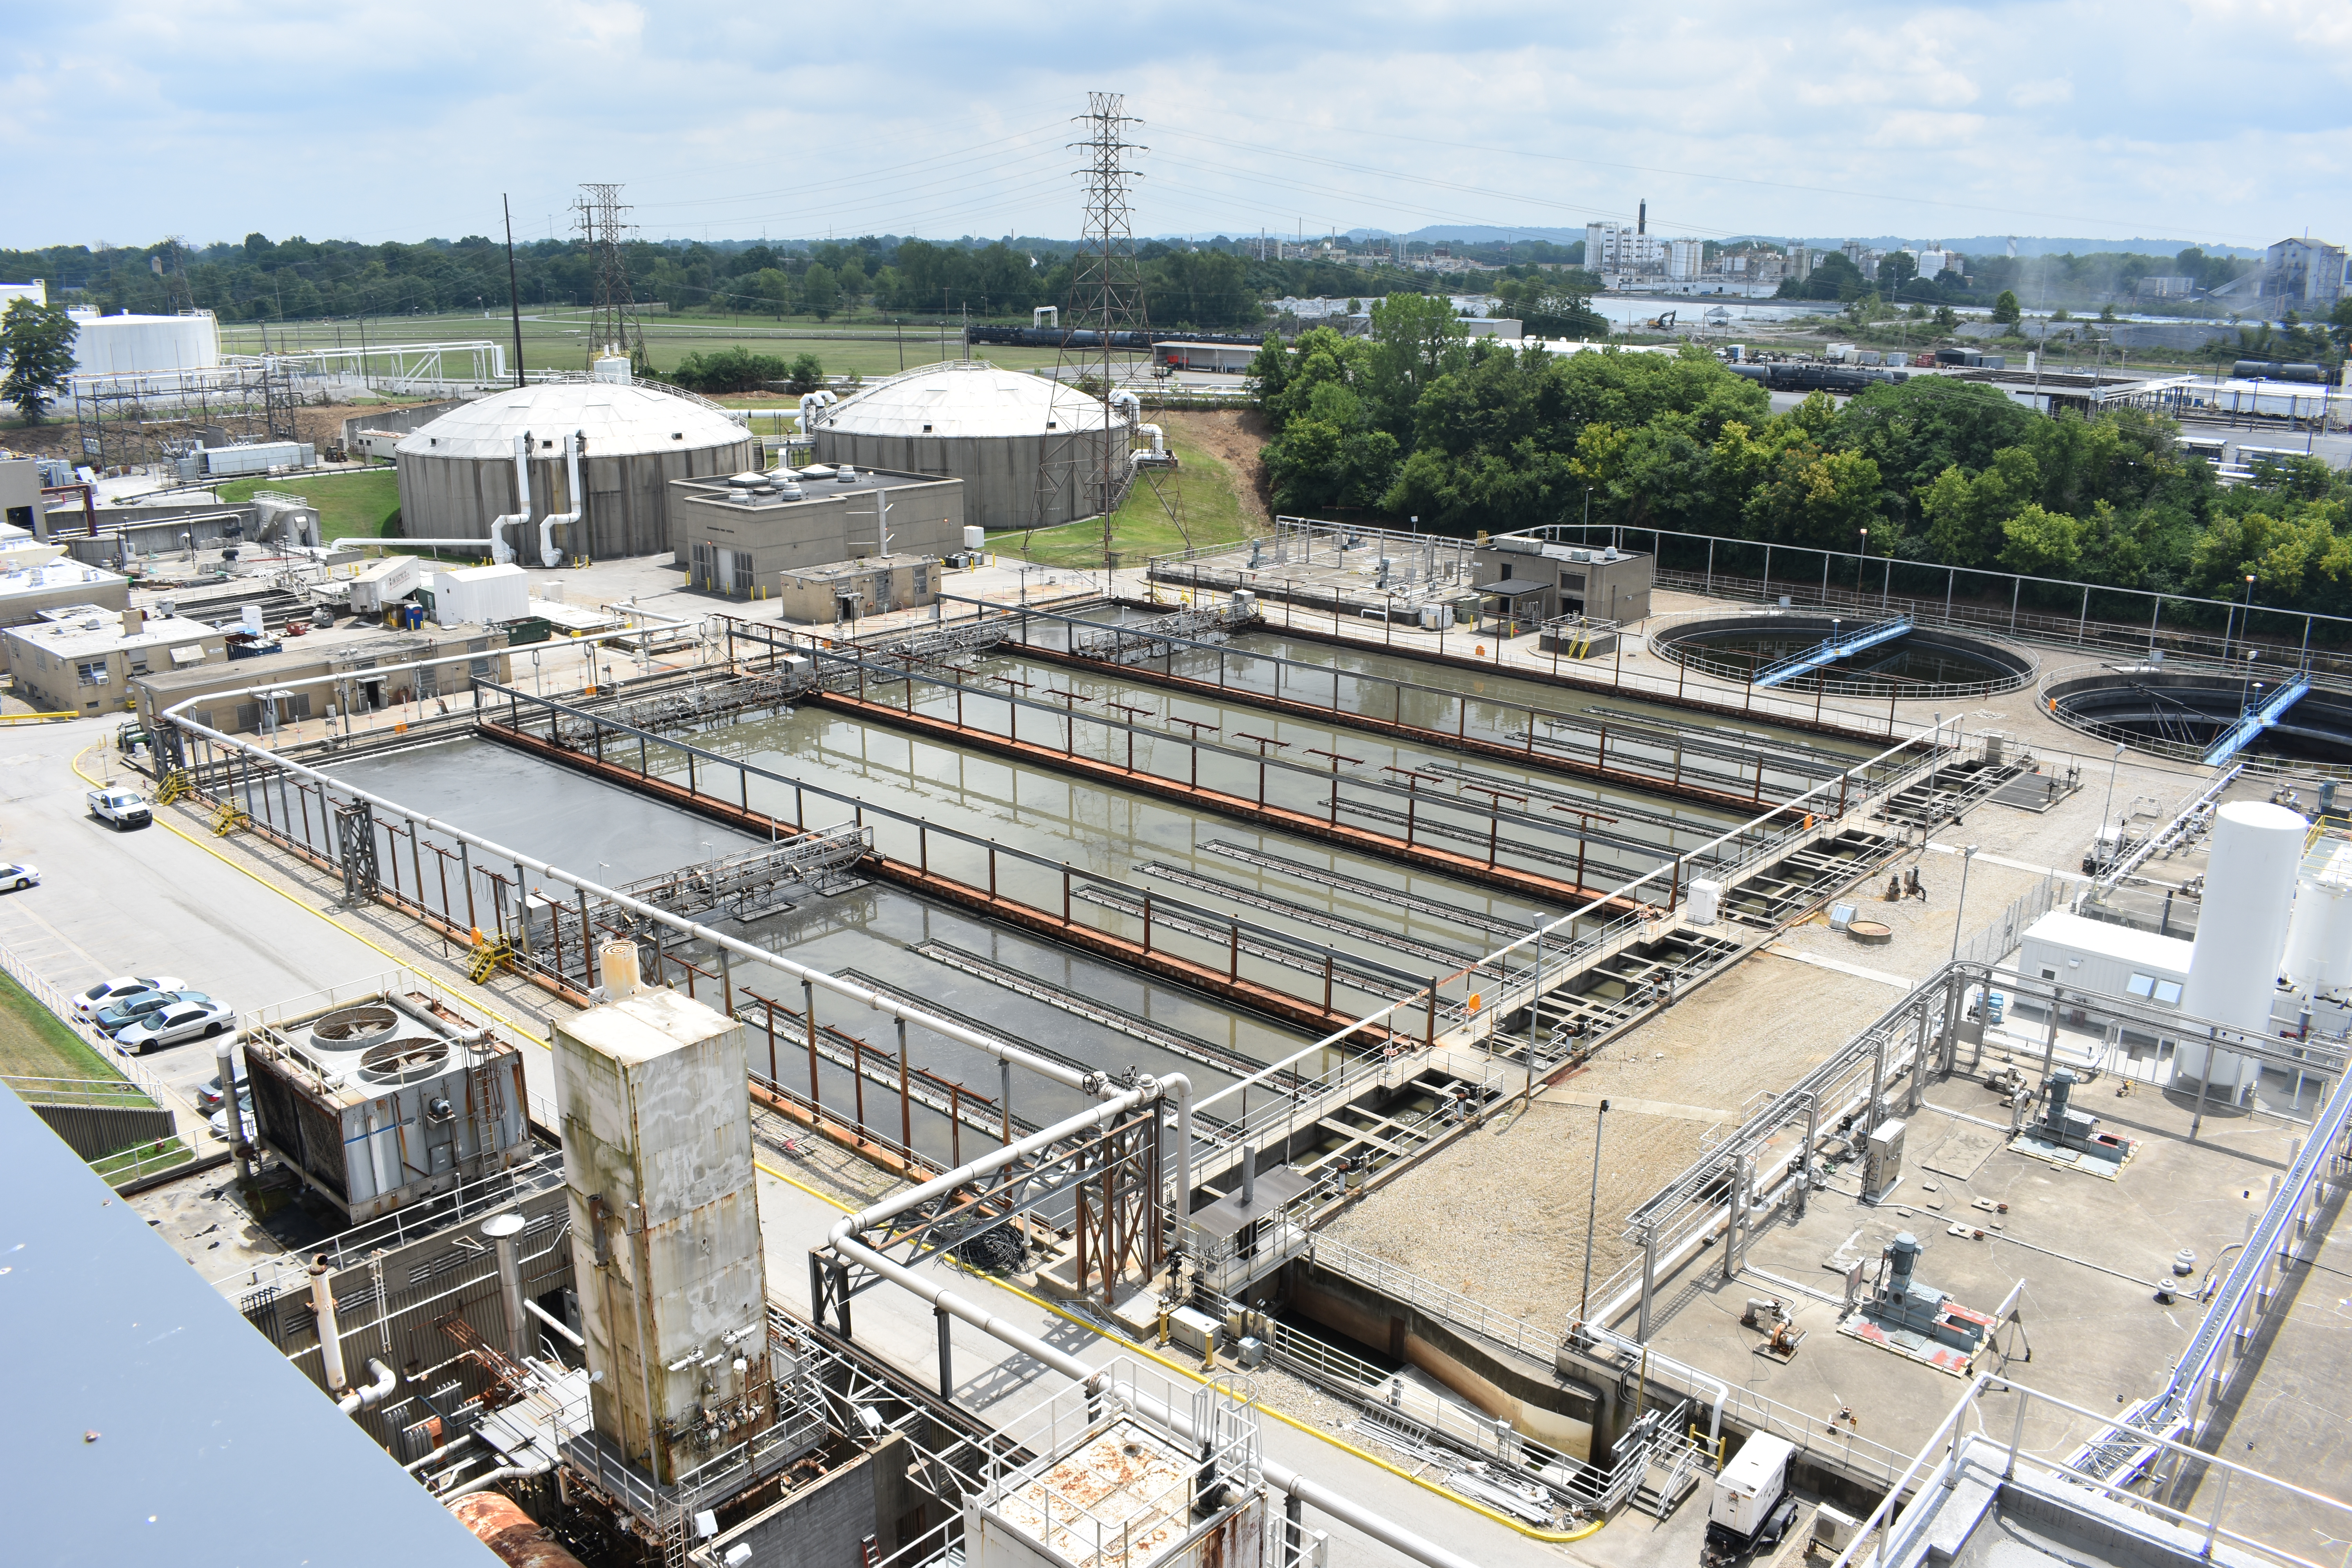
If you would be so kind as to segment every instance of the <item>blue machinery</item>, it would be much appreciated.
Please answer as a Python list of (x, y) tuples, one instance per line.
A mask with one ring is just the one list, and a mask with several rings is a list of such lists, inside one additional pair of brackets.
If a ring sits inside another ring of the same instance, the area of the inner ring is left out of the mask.
[(2247, 711), (2208, 749), (2201, 761), (2210, 767), (2228, 761), (2266, 730), (2278, 722), (2294, 704), (2312, 688), (2308, 677), (2299, 675), (2281, 685), (2256, 707)]
[(1780, 659), (1758, 672), (1750, 683), (1757, 688), (1769, 688), (1905, 635), (1913, 629), (1913, 622), (1908, 616), (1899, 616), (1825, 640), (1814, 647)]

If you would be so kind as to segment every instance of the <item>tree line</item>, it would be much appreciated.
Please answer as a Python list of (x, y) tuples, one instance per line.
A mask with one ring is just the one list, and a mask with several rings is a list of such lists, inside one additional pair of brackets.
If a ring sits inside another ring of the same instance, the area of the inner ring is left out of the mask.
[(2207, 462), (2181, 454), (2175, 424), (2144, 409), (2044, 417), (1989, 385), (1928, 375), (1874, 387), (1840, 407), (1824, 394), (1775, 415), (1766, 391), (1693, 345), (1673, 354), (1595, 351), (1562, 356), (1466, 336), (1444, 300), (1394, 294), (1374, 309), (1370, 335), (1352, 339), (1318, 328), (1286, 344), (1270, 336), (1254, 363), (1255, 395), (1273, 437), (1263, 457), (1282, 512), (1373, 519), (1461, 533), (1581, 521), (1848, 551), (1879, 554), (2175, 593), (2236, 598), (2253, 573), (2257, 604), (2352, 615), (2352, 481), (2313, 458), (2265, 461), (2252, 483), (2224, 489)]

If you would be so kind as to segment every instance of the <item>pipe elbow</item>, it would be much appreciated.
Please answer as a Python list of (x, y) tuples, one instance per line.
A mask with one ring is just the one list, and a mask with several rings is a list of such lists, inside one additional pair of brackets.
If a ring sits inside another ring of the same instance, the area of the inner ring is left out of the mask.
[(374, 1381), (366, 1386), (355, 1389), (339, 1401), (339, 1407), (345, 1415), (354, 1415), (361, 1411), (379, 1405), (394, 1391), (397, 1382), (396, 1373), (380, 1360), (372, 1358), (368, 1363), (369, 1369), (374, 1375)]

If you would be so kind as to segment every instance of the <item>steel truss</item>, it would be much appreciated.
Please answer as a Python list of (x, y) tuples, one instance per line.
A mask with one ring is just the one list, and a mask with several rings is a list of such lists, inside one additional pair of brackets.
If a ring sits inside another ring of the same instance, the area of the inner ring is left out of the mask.
[[(1161, 1132), (1171, 1115), (1166, 1097), (1157, 1095), (1110, 1125), (1065, 1139), (893, 1216), (891, 1230), (861, 1237), (866, 1245), (887, 1255), (901, 1248), (909, 1266), (950, 1250), (969, 1263), (981, 1263), (997, 1251), (980, 1239), (1041, 1215), (1051, 1225), (1067, 1199), (1076, 1246), (1076, 1282), (1084, 1289), (1096, 1279), (1107, 1299), (1124, 1272), (1149, 1278), (1167, 1260), (1168, 1235), (1160, 1210)], [(852, 1300), (880, 1278), (822, 1247), (810, 1253), (812, 1311), (816, 1322), (849, 1338)], [(1112, 1086), (1106, 1077), (1095, 1088)]]

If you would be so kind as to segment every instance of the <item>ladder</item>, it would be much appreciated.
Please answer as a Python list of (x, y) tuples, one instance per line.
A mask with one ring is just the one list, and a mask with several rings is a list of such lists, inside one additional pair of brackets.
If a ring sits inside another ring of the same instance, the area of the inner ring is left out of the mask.
[(210, 820), (210, 829), (215, 836), (225, 836), (241, 826), (249, 826), (249, 816), (246, 811), (232, 802), (225, 801), (215, 806)]
[(157, 804), (167, 805), (193, 794), (193, 784), (185, 769), (174, 769), (165, 773), (157, 793)]
[(472, 950), (467, 961), (467, 976), (473, 984), (481, 984), (512, 956), (512, 947), (509, 939), (502, 934), (485, 939)]

